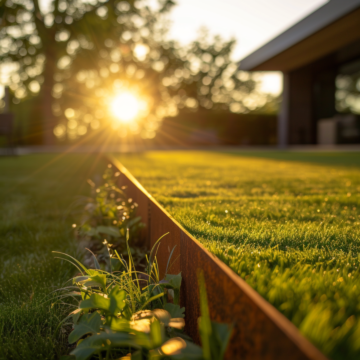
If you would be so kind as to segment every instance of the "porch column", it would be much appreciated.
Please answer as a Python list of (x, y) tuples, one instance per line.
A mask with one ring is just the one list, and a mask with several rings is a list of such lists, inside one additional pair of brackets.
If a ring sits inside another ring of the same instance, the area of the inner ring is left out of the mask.
[(278, 148), (287, 148), (289, 141), (288, 137), (289, 111), (289, 73), (283, 73), (283, 85), (282, 98), (281, 105), (278, 117)]

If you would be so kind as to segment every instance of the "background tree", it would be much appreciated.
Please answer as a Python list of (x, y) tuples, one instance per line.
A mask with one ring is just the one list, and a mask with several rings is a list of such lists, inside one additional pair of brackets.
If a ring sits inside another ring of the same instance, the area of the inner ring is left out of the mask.
[[(0, 61), (12, 66), (10, 85), (15, 95), (15, 101), (23, 100), (29, 96), (39, 94), (42, 119), (43, 143), (53, 144), (53, 131), (59, 139), (73, 140), (101, 127), (110, 127), (112, 133), (123, 137), (131, 133), (146, 138), (153, 138), (163, 118), (177, 115), (179, 110), (218, 109), (235, 112), (248, 112), (264, 107), (268, 100), (256, 91), (257, 81), (247, 73), (238, 71), (237, 65), (229, 57), (236, 41), (223, 41), (220, 37), (210, 38), (206, 30), (202, 30), (198, 39), (185, 47), (167, 39), (168, 22), (166, 15), (174, 4), (171, 0), (161, 0), (156, 8), (149, 8), (146, 1), (90, 0), (86, 2), (79, 0), (53, 0), (47, 12), (40, 11), (38, 0), (0, 0), (1, 9), (0, 52)], [(113, 97), (121, 91), (134, 92), (146, 105), (136, 121), (126, 124), (115, 122), (110, 110)]]
[(360, 71), (350, 74), (339, 74), (336, 79), (336, 110), (341, 113), (347, 113), (360, 114)]
[(147, 36), (152, 28), (156, 28), (156, 19), (161, 17), (173, 4), (171, 0), (160, 0), (158, 9), (154, 10), (141, 6), (141, 1), (93, 0), (86, 1), (76, 0), (53, 0), (47, 12), (41, 12), (38, 0), (0, 0), (0, 60), (10, 73), (10, 86), (18, 100), (25, 99), (29, 93), (36, 94), (40, 92), (43, 123), (42, 128), (44, 144), (53, 144), (53, 129), (56, 123), (53, 94), (57, 97), (62, 92), (60, 82), (73, 74), (73, 71), (68, 71), (73, 62), (75, 68), (81, 66), (84, 70), (99, 67), (99, 60), (104, 56), (106, 47), (111, 47), (113, 39), (120, 39), (123, 34), (129, 31), (129, 21), (132, 25), (131, 29), (148, 29), (142, 33)]
[(233, 112), (246, 112), (254, 110), (262, 105), (260, 98), (256, 99), (252, 105), (247, 96), (254, 93), (257, 88), (258, 82), (248, 73), (238, 70), (238, 65), (231, 60), (231, 54), (236, 42), (234, 38), (229, 41), (225, 41), (219, 36), (210, 39), (207, 29), (203, 28), (200, 32), (198, 39), (185, 48), (180, 48), (176, 50), (177, 56), (184, 61), (184, 69), (182, 73), (178, 71), (164, 79), (163, 82), (169, 89), (171, 94), (177, 97), (177, 101), (180, 105), (180, 107), (229, 110)]

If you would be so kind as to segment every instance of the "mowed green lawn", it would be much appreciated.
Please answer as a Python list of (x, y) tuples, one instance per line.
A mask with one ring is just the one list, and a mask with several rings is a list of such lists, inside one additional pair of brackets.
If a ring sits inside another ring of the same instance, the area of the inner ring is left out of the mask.
[(120, 160), (146, 188), (184, 227), (238, 274), (296, 325), (304, 335), (332, 359), (360, 359), (360, 153), (354, 153), (233, 152), (180, 152), (156, 152), (117, 156)]
[(97, 173), (101, 176), (104, 166), (95, 156), (75, 155), (58, 156), (54, 155), (33, 155), (29, 156), (0, 158), (0, 322), (0, 359), (38, 359), (57, 359), (68, 350), (67, 339), (59, 330), (58, 324), (65, 317), (64, 308), (54, 304), (52, 291), (63, 286), (65, 281), (73, 276), (74, 269), (71, 265), (54, 258), (53, 250), (63, 251), (74, 255), (78, 252), (71, 225), (71, 216), (67, 216), (69, 208), (77, 195), (88, 194), (86, 180)]

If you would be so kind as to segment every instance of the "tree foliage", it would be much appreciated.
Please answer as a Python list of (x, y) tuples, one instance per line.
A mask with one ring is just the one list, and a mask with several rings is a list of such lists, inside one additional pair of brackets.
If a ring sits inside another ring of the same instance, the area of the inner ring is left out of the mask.
[(360, 71), (350, 74), (339, 74), (336, 79), (336, 108), (338, 112), (343, 113), (349, 113), (360, 114)]
[[(160, 0), (157, 7), (148, 7), (146, 1), (92, 0), (53, 0), (46, 11), (40, 8), (38, 0), (0, 0), (0, 62), (10, 72), (9, 83), (17, 102), (39, 94), (42, 109), (44, 142), (51, 144), (53, 131), (59, 139), (74, 139), (100, 127), (107, 127), (122, 137), (130, 133), (140, 135), (144, 138), (153, 138), (164, 116), (177, 116), (179, 109), (185, 108), (194, 111), (200, 107), (205, 109), (222, 108), (235, 112), (245, 112), (264, 105), (264, 100), (252, 102), (247, 100), (256, 88), (256, 82), (246, 73), (237, 70), (237, 65), (231, 61), (230, 56), (235, 40), (224, 41), (219, 37), (211, 39), (204, 29), (197, 40), (187, 46), (181, 46), (167, 37), (168, 22), (167, 13), (174, 4), (171, 0)], [(116, 93), (127, 91), (135, 93), (146, 105), (137, 120), (126, 125), (114, 121), (110, 110), (110, 103)]]

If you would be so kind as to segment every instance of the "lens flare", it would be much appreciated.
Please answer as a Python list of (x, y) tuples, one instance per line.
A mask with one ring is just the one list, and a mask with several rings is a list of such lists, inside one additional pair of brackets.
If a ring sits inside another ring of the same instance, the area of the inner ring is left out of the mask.
[(134, 95), (128, 92), (124, 92), (116, 96), (112, 102), (111, 105), (112, 112), (119, 121), (124, 123), (128, 123), (134, 120), (137, 116), (140, 110), (140, 102), (138, 98)]

